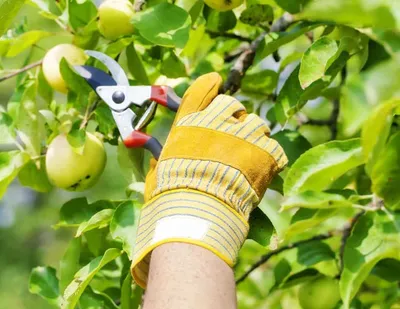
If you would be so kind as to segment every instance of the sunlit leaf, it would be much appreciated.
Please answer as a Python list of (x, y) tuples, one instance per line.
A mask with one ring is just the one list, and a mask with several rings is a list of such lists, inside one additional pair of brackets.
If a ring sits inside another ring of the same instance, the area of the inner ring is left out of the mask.
[(305, 191), (298, 194), (290, 196), (285, 199), (282, 204), (282, 209), (285, 210), (297, 207), (316, 209), (346, 207), (351, 207), (353, 203), (343, 196), (339, 194), (335, 194), (331, 193), (310, 191)]
[(133, 282), (131, 274), (128, 274), (123, 282), (121, 289), (121, 309), (132, 309), (139, 308), (142, 302), (142, 299), (143, 289), (138, 286), (133, 284)]
[(14, 151), (10, 152), (0, 152), (0, 198), (2, 198), (6, 191), (9, 185), (18, 174), (21, 168), (28, 162), (29, 158), (27, 155), (18, 151)]
[(295, 131), (286, 130), (282, 130), (273, 135), (272, 138), (279, 142), (280, 145), (282, 146), (289, 161), (288, 166), (292, 166), (295, 161), (306, 151), (312, 147), (310, 143), (299, 133)]
[(170, 78), (176, 78), (183, 77), (187, 76), (186, 68), (184, 63), (176, 56), (174, 52), (171, 51), (167, 56), (166, 59), (163, 60), (160, 72)]
[(28, 48), (35, 44), (43, 38), (50, 36), (52, 33), (45, 31), (37, 30), (33, 30), (24, 33), (19, 36), (11, 41), (11, 44), (6, 55), (8, 57), (14, 57), (16, 56)]
[(207, 21), (206, 25), (207, 29), (208, 29), (217, 33), (222, 33), (232, 29), (236, 26), (237, 20), (235, 15), (232, 11), (220, 12), (219, 12), (215, 10), (211, 10), (208, 15), (207, 17)]
[(111, 220), (110, 225), (110, 233), (113, 238), (122, 242), (124, 251), (127, 253), (130, 258), (132, 257), (133, 249), (136, 233), (137, 226), (135, 220), (135, 207), (133, 201), (127, 201), (120, 204), (115, 211)]
[[(189, 14), (181, 8), (172, 4), (166, 3), (162, 3), (149, 8), (143, 12), (136, 13), (132, 21), (134, 25), (139, 31), (141, 35), (152, 43), (163, 46), (183, 48), (189, 38), (189, 32), (191, 24), (191, 20)], [(168, 19), (164, 17), (168, 15)]]
[(372, 187), (372, 191), (383, 198), (387, 207), (395, 209), (400, 209), (400, 193), (399, 189), (400, 183), (400, 132), (396, 132), (390, 139), (388, 143), (382, 150), (374, 165), (371, 173)]
[(81, 308), (100, 309), (117, 309), (119, 308), (114, 302), (108, 295), (104, 293), (96, 292), (89, 286), (84, 292), (80, 298), (79, 300), (79, 304)]
[(74, 309), (80, 298), (85, 289), (92, 279), (104, 266), (118, 257), (121, 253), (121, 251), (117, 249), (113, 248), (106, 251), (103, 256), (100, 256), (91, 261), (91, 262), (82, 268), (75, 274), (74, 279), (66, 288), (63, 296), (63, 300), (61, 303), (61, 309)]
[(150, 84), (149, 78), (148, 77), (142, 60), (140, 56), (135, 49), (135, 48), (134, 44), (132, 44), (127, 47), (126, 52), (128, 64), (128, 67), (131, 73), (136, 80), (146, 85)]
[(100, 229), (105, 227), (108, 226), (114, 213), (114, 209), (103, 209), (97, 213), (92, 216), (87, 222), (84, 222), (80, 224), (76, 233), (75, 237), (78, 237), (82, 235), (81, 234), (94, 229)]
[(344, 141), (334, 141), (319, 145), (305, 152), (293, 165), (290, 169), (285, 179), (284, 188), (285, 195), (291, 195), (309, 190), (320, 191), (328, 188), (330, 184), (340, 176), (355, 167), (364, 163), (360, 139), (352, 139)]
[(359, 219), (346, 243), (344, 254), (344, 268), (340, 280), (340, 290), (344, 305), (344, 308), (349, 308), (350, 303), (353, 298), (370, 272), (377, 263), (381, 260), (389, 258), (400, 260), (400, 244), (398, 240), (399, 226), (400, 218), (397, 216), (392, 219), (382, 212), (366, 213)]
[(327, 69), (328, 61), (337, 53), (338, 47), (335, 41), (327, 37), (322, 37), (313, 43), (307, 50), (304, 54), (301, 63), (299, 73), (299, 80), (302, 88), (305, 89), (315, 81), (319, 79), (324, 77)]
[(23, 5), (25, 1), (26, 0), (0, 0), (0, 36), (1, 36), (6, 32), (14, 18), (16, 16)]
[(268, 23), (273, 21), (274, 17), (272, 6), (268, 5), (255, 4), (248, 7), (241, 13), (240, 17), (240, 21), (246, 24), (253, 25), (261, 24), (268, 25)]
[(278, 75), (275, 71), (269, 70), (264, 70), (260, 71), (259, 70), (255, 71), (248, 71), (242, 80), (241, 86), (241, 90), (246, 93), (255, 94), (267, 95), (273, 93), (273, 92), (277, 85), (278, 79)]
[(371, 174), (373, 166), (377, 161), (387, 141), (392, 123), (393, 117), (395, 110), (400, 104), (400, 100), (393, 100), (378, 106), (364, 123), (362, 130), (361, 138), (364, 156), (367, 161), (366, 168), (367, 172)]

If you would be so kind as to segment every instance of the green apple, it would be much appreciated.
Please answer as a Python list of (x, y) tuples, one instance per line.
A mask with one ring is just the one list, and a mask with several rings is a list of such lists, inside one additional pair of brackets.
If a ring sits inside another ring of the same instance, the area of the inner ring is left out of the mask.
[(122, 36), (128, 35), (133, 33), (134, 28), (131, 22), (131, 20), (135, 12), (133, 6), (131, 2), (127, 0), (105, 0), (99, 7), (98, 11), (99, 15), (99, 19), (98, 24), (100, 32), (105, 38), (112, 40), (116, 39)]
[(210, 7), (218, 11), (226, 11), (231, 10), (241, 5), (244, 1), (242, 0), (204, 0), (205, 3)]
[(340, 295), (338, 281), (334, 279), (327, 277), (319, 277), (306, 283), (299, 289), (299, 303), (303, 309), (333, 309), (340, 300)]
[(58, 135), (51, 143), (48, 148), (46, 156), (46, 170), (50, 181), (56, 186), (63, 189), (71, 191), (83, 191), (91, 187), (96, 183), (103, 171), (106, 163), (106, 155), (103, 143), (94, 134), (86, 133), (86, 139), (82, 154), (77, 153), (70, 145), (65, 134)]
[(65, 93), (68, 91), (67, 86), (60, 72), (60, 62), (64, 57), (70, 65), (82, 65), (87, 61), (88, 57), (81, 48), (71, 44), (61, 44), (54, 47), (47, 52), (43, 60), (42, 67), (45, 78), (52, 88), (60, 92)]

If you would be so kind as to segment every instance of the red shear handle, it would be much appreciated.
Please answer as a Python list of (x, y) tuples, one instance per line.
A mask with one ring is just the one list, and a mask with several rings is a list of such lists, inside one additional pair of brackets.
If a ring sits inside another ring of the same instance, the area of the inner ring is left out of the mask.
[(150, 151), (155, 159), (158, 160), (162, 150), (162, 146), (157, 139), (151, 136), (139, 131), (133, 131), (124, 141), (125, 146), (128, 148), (138, 148), (143, 147)]
[(167, 86), (152, 86), (151, 89), (151, 97), (150, 99), (168, 108), (173, 111), (177, 111), (179, 107), (181, 102), (181, 97), (177, 96), (173, 89)]

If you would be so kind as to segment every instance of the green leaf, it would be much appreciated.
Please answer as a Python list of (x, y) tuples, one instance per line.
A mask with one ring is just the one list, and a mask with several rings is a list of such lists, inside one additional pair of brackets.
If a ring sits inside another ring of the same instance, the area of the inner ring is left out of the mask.
[(225, 32), (232, 29), (236, 26), (237, 20), (235, 15), (232, 11), (220, 12), (219, 12), (215, 10), (211, 10), (207, 17), (207, 21), (206, 25), (207, 29), (208, 29), (214, 32), (221, 33)]
[(84, 292), (80, 298), (79, 301), (80, 308), (84, 308), (84, 309), (88, 308), (93, 309), (117, 309), (119, 308), (110, 297), (106, 294), (95, 291), (89, 286)]
[(53, 187), (49, 180), (47, 176), (45, 165), (45, 158), (41, 157), (39, 161), (35, 161), (31, 160), (25, 164), (23, 168), (20, 171), (18, 175), (19, 181), (21, 185), (29, 187), (39, 192), (49, 192)]
[(86, 81), (78, 74), (71, 68), (69, 64), (65, 58), (63, 58), (60, 63), (60, 72), (69, 89), (76, 93), (77, 94), (86, 94), (90, 92), (91, 90)]
[(129, 258), (132, 258), (133, 249), (136, 233), (137, 226), (135, 220), (135, 207), (133, 201), (124, 202), (118, 206), (114, 213), (110, 223), (110, 231), (112, 238), (122, 241), (124, 251), (127, 253)]
[(290, 169), (286, 177), (284, 185), (284, 191), (285, 195), (291, 195), (309, 190), (320, 191), (327, 188), (340, 176), (359, 165), (364, 163), (360, 141), (360, 139), (351, 139), (344, 141), (333, 141), (319, 145), (305, 152), (293, 165)]
[(392, 100), (376, 107), (369, 117), (364, 123), (361, 135), (361, 139), (364, 157), (367, 162), (366, 167), (368, 174), (371, 174), (374, 165), (377, 161), (386, 143), (389, 136), (395, 110), (400, 104), (400, 100)]
[(306, 231), (321, 224), (329, 218), (333, 217), (338, 212), (338, 208), (332, 209), (316, 209), (300, 208), (295, 214), (292, 218), (289, 228), (285, 232), (285, 239), (289, 240), (293, 237), (300, 235)]
[(97, 11), (96, 7), (92, 1), (84, 1), (74, 0), (70, 0), (66, 3), (68, 3), (69, 22), (73, 29), (76, 30), (85, 26), (97, 15)]
[(84, 233), (91, 230), (96, 229), (100, 229), (108, 226), (114, 213), (114, 209), (103, 209), (95, 214), (86, 222), (82, 222), (79, 226), (77, 231), (75, 235), (75, 237), (79, 237), (80, 236)]
[(121, 309), (134, 309), (139, 308), (142, 302), (142, 299), (143, 289), (141, 288), (137, 285), (133, 285), (133, 281), (130, 272), (126, 277), (122, 285), (121, 290)]
[(74, 309), (80, 298), (85, 289), (95, 275), (107, 264), (115, 259), (121, 255), (121, 251), (115, 248), (111, 248), (106, 251), (103, 256), (100, 256), (91, 261), (91, 262), (79, 270), (76, 274), (73, 281), (69, 284), (65, 290), (63, 300), (61, 304), (61, 309)]
[(328, 193), (324, 192), (309, 191), (305, 191), (298, 194), (289, 196), (283, 201), (282, 206), (282, 210), (285, 210), (297, 207), (307, 208), (314, 209), (320, 209), (327, 208), (327, 209), (343, 207), (351, 207), (352, 205), (351, 201), (339, 194)]
[(301, 134), (295, 131), (286, 130), (282, 130), (273, 135), (272, 138), (276, 140), (280, 144), (284, 150), (289, 162), (287, 166), (292, 166), (293, 164), (301, 155), (312, 147), (308, 140), (304, 138)]
[(144, 168), (144, 152), (143, 148), (130, 149), (125, 146), (122, 142), (119, 142), (117, 150), (118, 158), (118, 162), (121, 168), (123, 175), (129, 182), (144, 181), (145, 177)]
[(6, 56), (11, 58), (16, 56), (28, 48), (35, 44), (43, 38), (47, 37), (52, 35), (52, 33), (45, 31), (37, 30), (33, 30), (24, 33), (17, 37), (13, 39), (6, 55)]
[(141, 58), (138, 54), (133, 43), (127, 47), (126, 51), (128, 66), (128, 68), (133, 77), (139, 82), (145, 85), (149, 85), (150, 83), (149, 79), (146, 72), (143, 62)]
[(67, 249), (65, 253), (60, 261), (60, 281), (59, 286), (62, 294), (65, 290), (65, 289), (73, 279), (75, 274), (80, 268), (79, 260), (81, 255), (81, 238), (73, 238), (70, 242)]
[(106, 139), (113, 139), (114, 135), (115, 134), (113, 134), (116, 128), (116, 124), (111, 112), (111, 109), (105, 104), (100, 103), (96, 108), (95, 111), (95, 118), (97, 122), (99, 125), (99, 132), (103, 134), (104, 135)]
[(251, 214), (249, 220), (250, 229), (247, 238), (255, 241), (261, 245), (265, 247), (269, 245), (271, 238), (274, 231), (274, 227), (269, 219), (260, 208), (256, 208)]
[(327, 70), (323, 79), (320, 79), (314, 82), (304, 90), (300, 84), (299, 77), (300, 65), (294, 70), (286, 81), (279, 94), (275, 106), (275, 110), (276, 116), (279, 122), (284, 123), (305, 105), (308, 100), (314, 99), (320, 96), (323, 89), (329, 86), (336, 76), (342, 69), (345, 65), (350, 56), (348, 52), (342, 52), (340, 55)]
[(26, 163), (29, 159), (27, 155), (18, 151), (14, 151), (10, 152), (0, 152), (0, 198), (2, 198), (5, 193), (8, 186), (18, 174), (20, 170)]
[(18, 134), (25, 146), (26, 152), (32, 157), (36, 157), (40, 155), (41, 151), (41, 140), (44, 133), (44, 124), (39, 116), (37, 105), (36, 97), (37, 91), (36, 84), (33, 80), (28, 80), (24, 85), (25, 89), (22, 96), (20, 103), (19, 101), (18, 114), (17, 119), (15, 123)]
[(351, 77), (342, 89), (342, 94), (340, 104), (339, 129), (344, 136), (352, 136), (360, 130), (364, 122), (368, 117), (373, 107), (374, 106), (395, 96), (398, 92), (400, 88), (400, 80), (392, 76), (400, 76), (400, 62), (393, 60), (387, 60), (379, 63), (366, 71), (360, 73)]
[(372, 191), (384, 199), (385, 205), (389, 208), (400, 209), (400, 193), (399, 189), (400, 183), (400, 132), (397, 132), (390, 138), (388, 143), (382, 150), (373, 167), (371, 175), (372, 185)]
[(49, 103), (53, 100), (53, 96), (54, 92), (44, 76), (43, 71), (44, 70), (40, 70), (38, 76), (38, 94), (44, 99), (46, 103), (51, 104)]
[(149, 8), (143, 12), (136, 13), (132, 21), (134, 25), (139, 31), (144, 38), (157, 45), (182, 48), (184, 47), (189, 38), (189, 32), (191, 24), (191, 20), (189, 14), (181, 8), (172, 4), (166, 3), (162, 3)]
[(400, 281), (400, 260), (399, 260), (388, 258), (389, 259), (384, 259), (379, 261), (372, 270), (371, 273), (372, 274), (390, 282), (395, 282)]
[(264, 25), (268, 25), (268, 23), (272, 22), (274, 18), (273, 10), (271, 6), (269, 5), (253, 4), (248, 7), (241, 13), (240, 17), (240, 21), (245, 24), (248, 24), (254, 26), (259, 24)]
[(106, 209), (111, 209), (116, 207), (115, 202), (104, 200), (100, 200), (95, 202), (89, 205), (85, 197), (79, 197), (71, 200), (67, 202), (61, 207), (60, 214), (60, 218), (59, 222), (54, 227), (78, 227), (81, 223), (89, 221), (91, 217), (101, 210)]
[(85, 144), (86, 140), (86, 133), (84, 129), (80, 127), (81, 125), (81, 121), (79, 120), (72, 125), (72, 127), (67, 136), (67, 140), (69, 144), (75, 152), (79, 154), (83, 154)]
[(299, 74), (299, 80), (302, 88), (304, 89), (311, 85), (315, 81), (324, 77), (325, 73), (328, 68), (328, 61), (335, 55), (338, 50), (338, 46), (334, 40), (327, 37), (322, 37), (313, 43), (307, 50), (304, 54), (301, 62)]
[(58, 284), (58, 280), (56, 274), (56, 269), (49, 267), (37, 267), (32, 270), (29, 282), (29, 289), (30, 293), (38, 295), (45, 299), (51, 304), (60, 305), (61, 297), (59, 291)]
[(400, 51), (400, 32), (395, 30), (386, 30), (367, 28), (369, 29), (362, 29), (361, 31), (369, 37), (375, 41), (379, 42), (383, 47), (386, 51), (386, 52), (392, 56), (396, 56)]
[(184, 63), (179, 59), (173, 51), (172, 51), (167, 55), (166, 59), (163, 60), (160, 72), (169, 78), (176, 78), (183, 77), (187, 76), (186, 68)]
[(298, 13), (303, 10), (307, 3), (311, 1), (309, 0), (275, 0), (276, 3), (282, 8), (286, 11), (292, 14)]
[(301, 15), (304, 18), (314, 20), (331, 21), (340, 24), (344, 24), (351, 25), (355, 27), (369, 27), (373, 26), (378, 28), (391, 29), (399, 27), (398, 13), (399, 6), (396, 1), (389, 1), (381, 0), (373, 1), (355, 0), (349, 1), (345, 0), (329, 1), (319, 1), (313, 0), (306, 8)]
[(275, 71), (269, 70), (264, 70), (260, 71), (248, 71), (242, 80), (241, 85), (241, 90), (248, 93), (252, 94), (256, 94), (267, 95), (273, 93), (277, 85), (278, 79), (278, 75)]
[(2, 36), (8, 29), (14, 18), (25, 3), (25, 0), (0, 0), (0, 36)]
[(394, 221), (383, 212), (371, 212), (365, 214), (359, 219), (346, 243), (344, 254), (344, 268), (340, 280), (340, 291), (345, 309), (349, 308), (351, 301), (372, 269), (379, 261), (389, 258), (400, 260), (400, 243), (398, 240), (399, 226), (398, 228), (399, 217), (394, 218)]
[(13, 122), (11, 117), (6, 113), (0, 112), (0, 144), (13, 144), (15, 140), (13, 132)]
[(294, 40), (300, 36), (322, 25), (323, 24), (317, 23), (312, 23), (303, 21), (298, 23), (284, 32), (279, 32), (269, 33), (269, 35), (266, 35), (264, 39), (259, 46), (256, 53), (255, 62), (261, 61), (261, 60), (270, 55), (277, 50), (282, 46)]

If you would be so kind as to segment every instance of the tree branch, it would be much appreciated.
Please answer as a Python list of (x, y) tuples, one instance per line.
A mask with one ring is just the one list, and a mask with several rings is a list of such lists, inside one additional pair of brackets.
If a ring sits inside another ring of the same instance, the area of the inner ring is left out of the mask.
[(358, 213), (352, 218), (350, 220), (343, 230), (343, 235), (342, 235), (340, 248), (339, 255), (340, 267), (339, 276), (342, 272), (344, 267), (344, 252), (346, 243), (351, 234), (351, 232), (354, 226), (357, 222), (360, 217), (366, 212), (363, 210)]
[(218, 37), (222, 37), (236, 39), (241, 41), (250, 42), (248, 43), (252, 42), (252, 39), (250, 38), (241, 36), (233, 33), (221, 32), (217, 32), (209, 30), (205, 30), (207, 31), (205, 32), (209, 34), (211, 38)]
[(263, 40), (266, 35), (271, 32), (280, 32), (286, 29), (291, 25), (293, 21), (293, 17), (289, 14), (285, 14), (273, 24), (268, 32), (264, 32), (259, 35), (255, 40), (251, 42), (250, 46), (242, 52), (231, 69), (226, 82), (223, 87), (223, 92), (225, 93), (229, 91), (231, 95), (236, 92), (240, 87), (242, 79), (246, 72), (253, 63), (255, 56), (256, 51), (259, 45)]
[(36, 62), (35, 62), (28, 65), (20, 69), (16, 70), (13, 72), (0, 78), (0, 82), (4, 81), (5, 80), (9, 79), (19, 74), (24, 72), (41, 65), (43, 60), (41, 60)]
[(284, 251), (298, 247), (303, 244), (318, 240), (324, 240), (330, 238), (334, 235), (334, 232), (329, 232), (327, 233), (318, 235), (308, 239), (292, 243), (272, 251), (260, 257), (260, 259), (252, 265), (248, 271), (247, 271), (241, 276), (236, 280), (236, 284), (238, 284), (245, 280), (252, 272), (260, 266), (267, 262), (269, 259), (278, 254)]
[(100, 101), (101, 100), (97, 98), (93, 103), (94, 104), (88, 105), (88, 109), (87, 107), (84, 117), (80, 126), (80, 130), (81, 129), (85, 128), (87, 124), (91, 118), (92, 115)]

